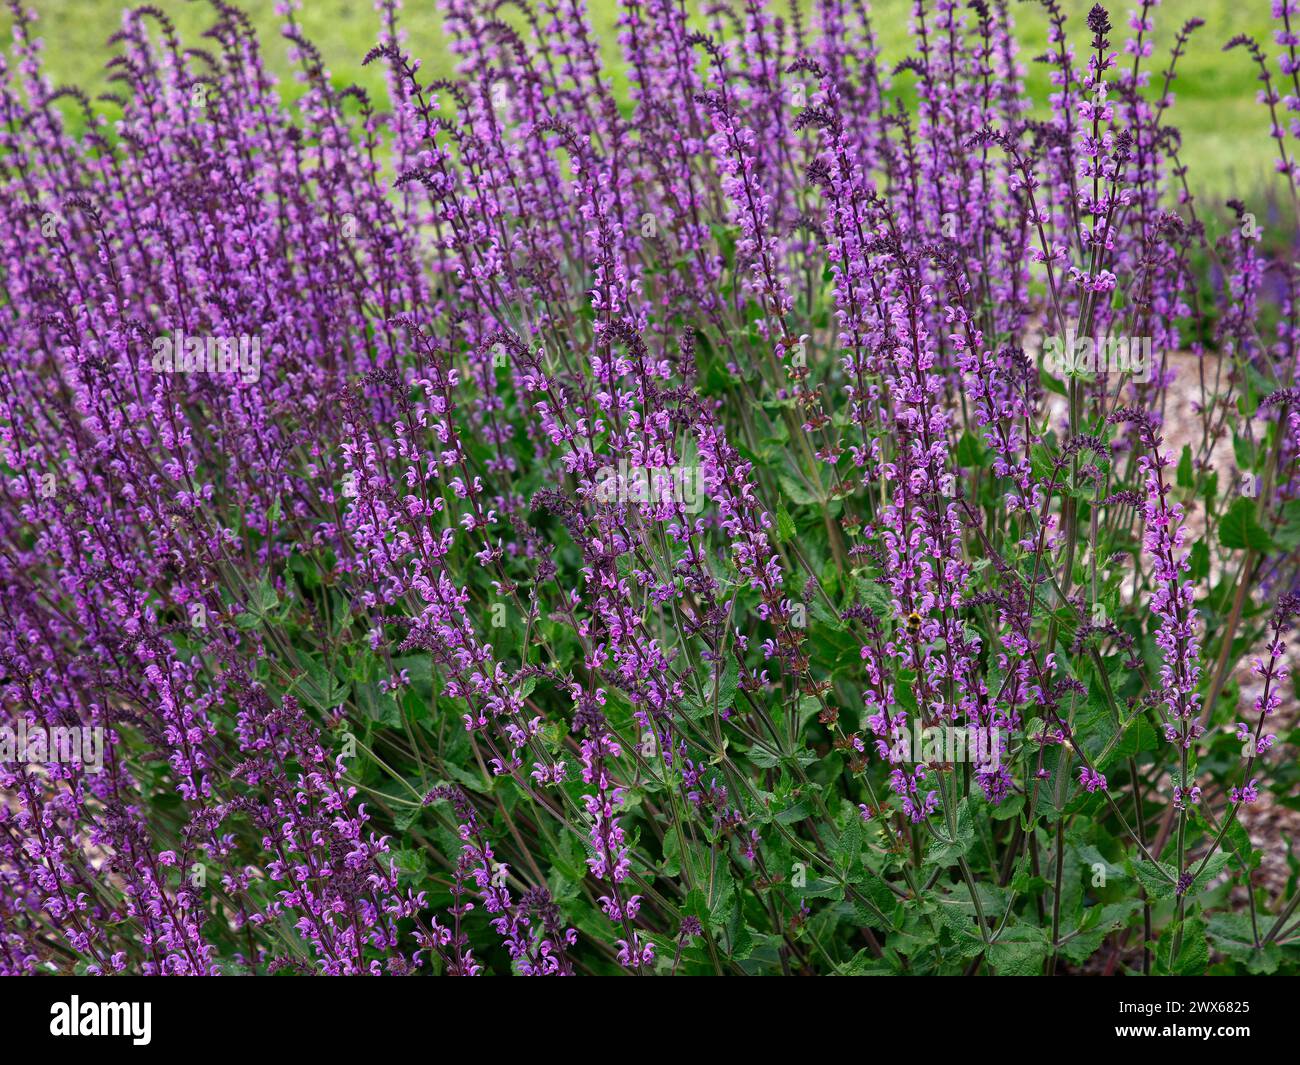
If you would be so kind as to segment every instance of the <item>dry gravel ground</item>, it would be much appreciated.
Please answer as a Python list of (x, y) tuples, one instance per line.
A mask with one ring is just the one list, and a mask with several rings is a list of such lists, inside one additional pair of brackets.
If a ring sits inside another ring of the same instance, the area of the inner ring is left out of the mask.
[[(1300, 838), (1300, 811), (1278, 805), (1271, 794), (1261, 789), (1260, 801), (1244, 808), (1239, 816), (1253, 843), (1263, 851), (1261, 865), (1252, 875), (1252, 885), (1264, 889), (1271, 900), (1281, 899), (1288, 877), (1287, 852)], [(1167, 447), (1176, 459), (1185, 444), (1191, 444), (1195, 452), (1201, 438), (1201, 421), (1195, 405), (1201, 394), (1198, 357), (1182, 352), (1171, 359), (1179, 375), (1169, 391), (1164, 434)], [(1295, 759), (1297, 751), (1280, 740), (1300, 724), (1294, 690), (1289, 682), (1282, 685), (1283, 703), (1267, 729), (1280, 737), (1278, 743), (1256, 767), (1262, 781), (1267, 780), (1270, 764)], [(1262, 681), (1251, 672), (1250, 660), (1263, 649), (1262, 643), (1239, 663), (1233, 675), (1239, 686), (1238, 717), (1249, 721), (1254, 717), (1253, 702), (1262, 693)], [(1229, 431), (1218, 440), (1210, 454), (1209, 464), (1218, 472), (1221, 486), (1238, 476)], [(1300, 668), (1300, 636), (1294, 631), (1287, 647), (1286, 665), (1294, 676)], [(1199, 506), (1187, 514), (1193, 537), (1205, 534), (1205, 513)], [(1217, 357), (1205, 356), (1204, 376), (1212, 389), (1217, 369)], [(1245, 906), (1245, 884), (1239, 885), (1233, 896)]]
[[(1265, 893), (1264, 907), (1275, 914), (1280, 910), (1289, 878), (1288, 854), (1300, 840), (1300, 811), (1277, 804), (1271, 793), (1261, 788), (1259, 801), (1243, 808), (1238, 817), (1254, 845), (1261, 851), (1261, 864), (1251, 875), (1250, 886)], [(1197, 404), (1204, 393), (1225, 388), (1218, 357), (1210, 353), (1203, 358), (1183, 351), (1168, 358), (1178, 375), (1168, 391), (1164, 413), (1163, 448), (1177, 461), (1185, 445), (1191, 445), (1194, 454), (1201, 450), (1202, 424)], [(1254, 774), (1267, 783), (1271, 767), (1296, 758), (1297, 750), (1281, 741), (1300, 724), (1300, 710), (1290, 680), (1283, 683), (1283, 703), (1267, 729), (1279, 737), (1276, 745), (1256, 766)], [(1250, 661), (1264, 649), (1262, 641), (1238, 663), (1232, 675), (1238, 686), (1237, 719), (1253, 720), (1253, 701), (1262, 693), (1262, 681), (1251, 672)], [(1220, 486), (1227, 486), (1240, 476), (1232, 449), (1231, 421), (1209, 452), (1208, 465), (1218, 473)], [(1206, 514), (1200, 500), (1187, 503), (1188, 544), (1206, 535)], [(1219, 881), (1236, 880), (1230, 896), (1235, 910), (1246, 911), (1247, 885), (1236, 870), (1228, 869)], [(1293, 677), (1300, 669), (1300, 626), (1288, 641), (1286, 663)], [(1113, 971), (1118, 958), (1103, 950), (1083, 972)], [(1049, 397), (1054, 427), (1064, 429), (1067, 421), (1064, 401), (1054, 395)], [(1223, 810), (1227, 796), (1207, 791), (1205, 798), (1214, 812)], [(1167, 795), (1173, 787), (1166, 777), (1160, 788)], [(1218, 582), (1221, 573), (1211, 572), (1211, 581)], [(1030, 351), (1037, 338), (1029, 337)]]
[[(1261, 788), (1259, 801), (1243, 808), (1238, 817), (1261, 856), (1261, 864), (1250, 876), (1250, 887), (1266, 896), (1261, 910), (1277, 914), (1283, 905), (1289, 875), (1288, 854), (1300, 840), (1300, 811), (1277, 804), (1271, 793)], [(1203, 393), (1223, 387), (1218, 357), (1211, 354), (1201, 358), (1181, 351), (1168, 359), (1178, 375), (1168, 390), (1163, 429), (1164, 447), (1177, 462), (1184, 446), (1190, 444), (1195, 455), (1201, 448), (1202, 426), (1198, 405)], [(1281, 740), (1300, 724), (1300, 711), (1289, 679), (1282, 687), (1283, 703), (1267, 729), (1279, 737), (1278, 743), (1256, 766), (1254, 775), (1267, 782), (1271, 766), (1296, 758), (1297, 750)], [(1238, 663), (1233, 673), (1239, 691), (1236, 719), (1253, 720), (1253, 701), (1262, 693), (1262, 681), (1252, 673), (1249, 661), (1263, 650), (1262, 641)], [(1209, 451), (1208, 465), (1218, 473), (1221, 487), (1238, 478), (1230, 425)], [(1101, 950), (1077, 973), (1091, 975), (1110, 975), (1118, 971), (1122, 959), (1132, 964), (1140, 944), (1131, 936), (1121, 952)], [(1185, 506), (1190, 542), (1206, 535), (1206, 517), (1203, 504), (1195, 500)], [(1236, 880), (1229, 896), (1234, 910), (1245, 912), (1248, 906), (1246, 881), (1231, 866), (1219, 880)], [(1300, 628), (1293, 632), (1287, 646), (1286, 665), (1294, 677), (1300, 668)], [(1054, 425), (1063, 430), (1067, 419), (1064, 402), (1054, 395), (1050, 399)], [(1205, 800), (1216, 813), (1225, 809), (1226, 795), (1206, 791)], [(1173, 788), (1167, 777), (1159, 787), (1166, 796)], [(1211, 580), (1217, 582), (1221, 574), (1212, 571)]]

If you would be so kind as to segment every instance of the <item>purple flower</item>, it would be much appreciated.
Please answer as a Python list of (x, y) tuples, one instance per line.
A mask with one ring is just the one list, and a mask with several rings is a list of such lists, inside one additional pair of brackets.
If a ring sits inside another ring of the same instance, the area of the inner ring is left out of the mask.
[(1105, 792), (1108, 786), (1106, 777), (1093, 769), (1086, 767), (1080, 767), (1080, 783), (1090, 794), (1100, 790)]

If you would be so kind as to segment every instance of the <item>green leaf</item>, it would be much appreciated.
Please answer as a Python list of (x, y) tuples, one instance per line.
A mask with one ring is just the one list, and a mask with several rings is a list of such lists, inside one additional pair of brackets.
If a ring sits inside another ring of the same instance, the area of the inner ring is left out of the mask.
[(673, 825), (665, 834), (662, 847), (663, 855), (662, 874), (667, 877), (674, 878), (680, 874), (680, 847), (677, 827)]
[(1294, 551), (1300, 547), (1300, 499), (1294, 499), (1286, 501), (1282, 508), (1282, 526), (1275, 532), (1275, 539), (1279, 547), (1288, 552)]
[(816, 879), (808, 881), (804, 887), (793, 889), (800, 898), (817, 898), (838, 899), (843, 895), (843, 887), (835, 881), (824, 877), (820, 877)]
[(691, 692), (683, 701), (683, 705), (689, 718), (696, 720), (712, 714), (715, 708), (720, 712), (733, 706), (738, 688), (738, 665), (734, 657), (730, 657), (720, 679), (714, 676), (711, 669), (701, 685), (703, 696), (703, 703)]
[(1272, 546), (1272, 541), (1268, 532), (1256, 520), (1256, 506), (1254, 501), (1243, 497), (1235, 500), (1221, 521), (1219, 529), (1219, 541), (1223, 546), (1233, 549), (1249, 549), (1262, 553), (1268, 552)]
[(1283, 959), (1281, 948), (1275, 943), (1259, 948), (1255, 947), (1255, 931), (1248, 914), (1222, 913), (1209, 916), (1207, 927), (1209, 938), (1216, 949), (1231, 960), (1245, 963), (1249, 973), (1267, 975), (1276, 971)]
[(797, 823), (806, 819), (811, 811), (811, 806), (801, 799), (796, 801), (778, 813), (775, 818), (776, 822), (782, 824)]
[(958, 809), (956, 821), (957, 830), (955, 839), (947, 836), (937, 825), (934, 829), (935, 838), (931, 843), (925, 855), (926, 862), (942, 866), (950, 865), (968, 853), (975, 839), (975, 832), (969, 809), (969, 799), (963, 799)]
[(1234, 868), (1244, 871), (1252, 870), (1258, 868), (1261, 862), (1261, 852), (1253, 846), (1246, 830), (1238, 819), (1234, 819), (1225, 832), (1224, 849), (1229, 855)]
[(1154, 863), (1143, 860), (1135, 860), (1133, 864), (1135, 874), (1149, 895), (1155, 899), (1166, 899), (1174, 897), (1178, 873), (1171, 864), (1163, 863)]
[(978, 932), (978, 928), (973, 914), (954, 900), (940, 901), (935, 915), (939, 929), (946, 929), (951, 935), (959, 952), (965, 957), (973, 957), (984, 951), (984, 944)]
[(1013, 794), (997, 805), (989, 807), (989, 815), (994, 820), (1011, 820), (1017, 817), (1023, 809), (1025, 800), (1023, 794)]
[(378, 691), (378, 685), (373, 683), (367, 686), (366, 705), (372, 719), (381, 726), (389, 728), (400, 728), (402, 723), (401, 710), (396, 699), (392, 694)]
[(840, 836), (834, 851), (837, 870), (847, 879), (857, 861), (865, 840), (865, 827), (858, 812), (855, 807), (849, 815), (844, 829)]
[(1190, 489), (1194, 487), (1194, 479), (1191, 445), (1184, 445), (1176, 473), (1176, 482), (1179, 487)]
[(854, 590), (857, 596), (878, 620), (884, 620), (892, 616), (892, 606), (889, 595), (881, 585), (867, 579), (857, 579), (854, 583)]
[(1081, 965), (1099, 949), (1107, 936), (1124, 925), (1139, 910), (1139, 904), (1135, 899), (1126, 902), (1090, 907), (1084, 911), (1079, 933), (1066, 941), (1061, 948), (1062, 955), (1075, 964)]
[(1219, 875), (1231, 859), (1231, 855), (1225, 851), (1219, 851), (1213, 855), (1205, 865), (1204, 869), (1197, 877), (1188, 891), (1189, 897), (1198, 891), (1203, 889)]
[(1233, 443), (1234, 455), (1237, 465), (1241, 470), (1246, 471), (1254, 469), (1255, 463), (1255, 444), (1247, 437), (1239, 433), (1234, 433)]
[(782, 503), (778, 504), (776, 513), (777, 523), (777, 538), (779, 542), (788, 542), (794, 538), (796, 531), (795, 523)]
[(272, 613), (279, 604), (278, 595), (269, 580), (263, 579), (258, 584), (248, 605), (248, 609), (255, 614), (264, 617)]
[(416, 850), (400, 849), (392, 852), (392, 857), (397, 866), (399, 873), (399, 877), (404, 877), (410, 880), (422, 880), (428, 873), (428, 856), (423, 850)]
[(297, 696), (318, 710), (329, 711), (339, 706), (347, 697), (351, 688), (350, 684), (340, 683), (321, 663), (309, 658), (306, 662), (306, 670), (295, 678), (288, 688), (288, 693)]
[(779, 476), (780, 485), (786, 497), (793, 503), (797, 505), (815, 505), (819, 502), (809, 489), (794, 478), (784, 473)]
[(977, 437), (968, 431), (964, 431), (959, 440), (955, 452), (955, 459), (957, 466), (964, 468), (976, 468), (984, 465), (988, 449), (986, 445)]
[[(1156, 957), (1156, 972), (1164, 975), (1205, 975), (1209, 962), (1205, 922), (1198, 916), (1192, 916), (1180, 923), (1174, 920), (1162, 933), (1157, 944)], [(1174, 946), (1181, 927), (1181, 941), (1175, 955)]]
[(1039, 380), (1043, 387), (1049, 391), (1062, 396), (1068, 395), (1065, 385), (1061, 382), (1053, 375), (1040, 368)]
[(1029, 925), (1015, 925), (1005, 929), (988, 951), (989, 964), (998, 975), (1011, 976), (1036, 976), (1042, 973), (1048, 950), (1047, 936), (1043, 930)]

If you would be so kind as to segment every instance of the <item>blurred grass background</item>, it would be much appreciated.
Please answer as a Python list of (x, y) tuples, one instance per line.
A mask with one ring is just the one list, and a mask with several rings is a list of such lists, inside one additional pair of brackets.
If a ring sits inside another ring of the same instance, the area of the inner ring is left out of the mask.
[[(1269, 138), (1266, 108), (1256, 102), (1255, 69), (1244, 49), (1224, 54), (1221, 47), (1234, 35), (1247, 33), (1257, 38), (1271, 58), (1276, 52), (1269, 0), (1169, 0), (1154, 11), (1156, 50), (1146, 69), (1163, 72), (1176, 31), (1193, 15), (1207, 24), (1195, 33), (1179, 68), (1173, 120), (1182, 129), (1184, 161), (1189, 165), (1189, 182), (1200, 199), (1220, 202), (1230, 194), (1254, 201), (1270, 186), (1275, 147)], [(44, 41), (46, 69), (57, 84), (77, 84), (93, 94), (108, 88), (102, 67), (111, 54), (105, 40), (119, 27), (123, 0), (27, 0), (39, 17), (37, 31)], [(320, 50), (337, 84), (360, 83), (378, 100), (384, 96), (383, 75), (376, 67), (362, 68), (361, 59), (377, 39), (378, 17), (369, 0), (305, 0), (296, 20)], [(406, 0), (403, 17), (409, 51), (422, 60), (425, 75), (451, 74), (451, 62), (442, 34), (437, 0)], [(1041, 114), (1050, 88), (1042, 66), (1031, 62), (1046, 43), (1047, 17), (1036, 0), (1011, 0), (1031, 95)], [(913, 0), (872, 0), (873, 20), (886, 62), (891, 66), (909, 53), (908, 24)], [(282, 79), (282, 88), (292, 98), (291, 70), (272, 0), (245, 0), (240, 4), (261, 32), (269, 68)], [(191, 44), (211, 22), (211, 8), (201, 0), (153, 0), (175, 23)], [(588, 0), (592, 24), (609, 62), (617, 64), (617, 0)], [(1094, 0), (1062, 0), (1076, 53), (1084, 53), (1089, 35), (1082, 18)], [(1127, 16), (1134, 4), (1110, 4), (1116, 51), (1128, 35)], [(0, 15), (7, 44), (11, 21), (7, 6)], [(617, 92), (625, 89), (621, 71), (610, 69)], [(782, 11), (791, 0), (771, 0)], [(808, 0), (799, 0), (806, 13), (812, 8)]]

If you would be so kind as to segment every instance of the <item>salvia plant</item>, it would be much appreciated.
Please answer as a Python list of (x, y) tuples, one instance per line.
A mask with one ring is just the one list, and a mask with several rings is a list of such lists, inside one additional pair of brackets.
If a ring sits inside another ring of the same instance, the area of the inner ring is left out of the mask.
[[(884, 61), (865, 0), (824, 0), (778, 12), (762, 0), (620, 0), (617, 81), (579, 0), (439, 0), (455, 77), (434, 80), (406, 50), (395, 0), (379, 0), (371, 66), (389, 87), (386, 100), (336, 81), (284, 2), (279, 12), (297, 84), (278, 86), (246, 15), (214, 0), (208, 32), (185, 42), (157, 7), (126, 11), (108, 49), (109, 92), (94, 99), (45, 77), (36, 17), (10, 0), (14, 36), (0, 67), (0, 972), (191, 974), (865, 974), (1270, 973), (1300, 970), (1300, 856), (1258, 818), (1296, 809), (1294, 625), (1300, 606), (1300, 283), (1293, 252), (1300, 191), (1300, 3), (1275, 0), (1276, 41), (1214, 41), (1259, 78), (1258, 130), (1275, 141), (1279, 197), (1202, 204), (1172, 120), (1180, 57), (1214, 29), (1192, 18), (1157, 52), (1157, 0), (1069, 19), (1057, 0), (915, 0), (909, 59)], [(1015, 18), (1048, 26), (1043, 54), (1019, 52)], [(1029, 63), (1051, 75), (1046, 99), (1027, 92)]]

